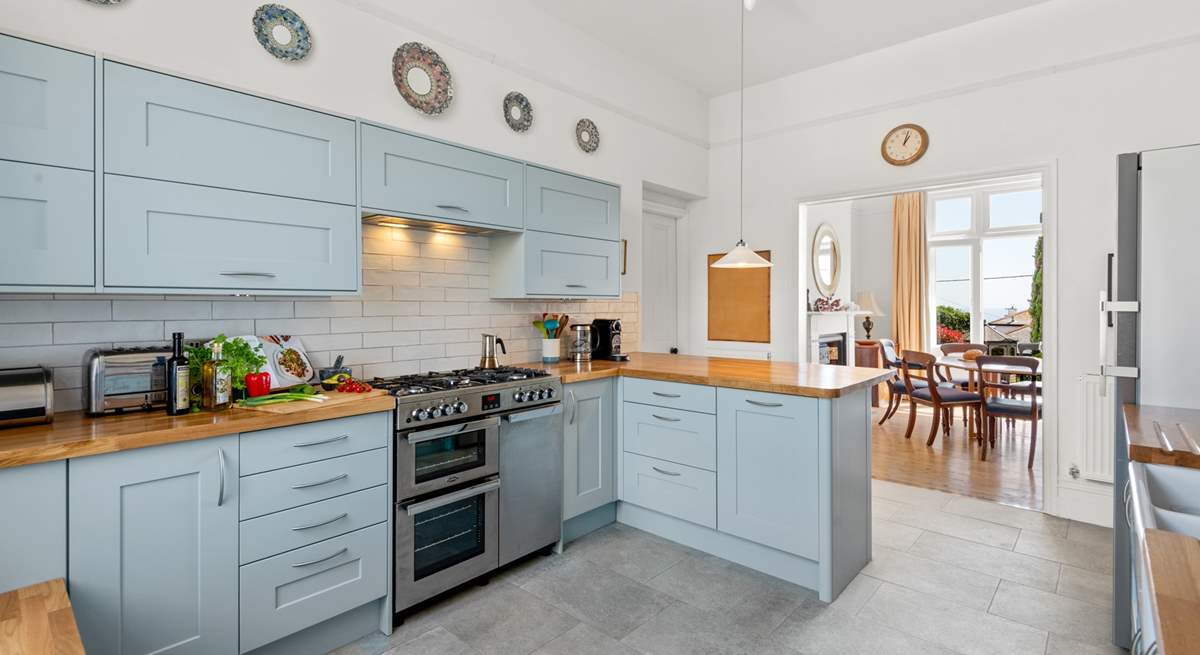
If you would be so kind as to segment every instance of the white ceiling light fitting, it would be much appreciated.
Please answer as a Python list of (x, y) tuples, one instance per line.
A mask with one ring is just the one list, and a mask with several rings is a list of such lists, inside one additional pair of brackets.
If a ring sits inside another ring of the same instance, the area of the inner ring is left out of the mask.
[(709, 266), (715, 268), (733, 268), (738, 269), (771, 267), (772, 263), (759, 255), (747, 246), (744, 239), (744, 78), (745, 60), (744, 49), (745, 13), (752, 10), (757, 0), (742, 0), (745, 11), (739, 6), (740, 26), (739, 46), (740, 50), (740, 72), (739, 95), (740, 108), (739, 155), (739, 239), (734, 248)]

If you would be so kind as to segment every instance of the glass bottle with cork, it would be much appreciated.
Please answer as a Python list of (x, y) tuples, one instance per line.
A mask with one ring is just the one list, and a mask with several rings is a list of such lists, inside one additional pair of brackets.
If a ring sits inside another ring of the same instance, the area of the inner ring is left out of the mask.
[(223, 365), (222, 349), (223, 343), (215, 342), (211, 344), (212, 354), (212, 359), (203, 363), (202, 372), (202, 407), (207, 410), (217, 411), (229, 408), (231, 403), (231, 372)]
[(171, 416), (186, 414), (190, 411), (191, 396), (188, 358), (184, 355), (183, 346), (183, 332), (175, 332), (172, 336), (172, 357), (166, 361), (166, 413)]

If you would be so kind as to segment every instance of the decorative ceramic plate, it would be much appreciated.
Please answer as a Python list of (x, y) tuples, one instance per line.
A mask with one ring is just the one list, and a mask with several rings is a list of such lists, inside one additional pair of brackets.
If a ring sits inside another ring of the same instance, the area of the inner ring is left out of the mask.
[(95, 4), (106, 5), (112, 5), (119, 4), (124, 0), (87, 0), (90, 2)]
[(578, 121), (575, 132), (578, 146), (586, 153), (591, 153), (596, 151), (600, 143), (600, 136), (597, 128), (594, 122), (587, 118), (583, 118)]
[(292, 9), (276, 4), (264, 4), (257, 9), (252, 20), (257, 40), (270, 54), (279, 59), (287, 61), (298, 61), (307, 57), (311, 50), (312, 44), (311, 35), (304, 21)]
[(392, 68), (394, 82), (400, 94), (410, 106), (428, 115), (439, 115), (448, 108), (453, 97), (452, 79), (450, 70), (438, 53), (421, 43), (410, 42), (404, 44), (397, 49), (393, 57)]
[(531, 104), (524, 95), (513, 90), (505, 96), (503, 103), (504, 118), (511, 129), (517, 132), (525, 132), (531, 127), (533, 116)]

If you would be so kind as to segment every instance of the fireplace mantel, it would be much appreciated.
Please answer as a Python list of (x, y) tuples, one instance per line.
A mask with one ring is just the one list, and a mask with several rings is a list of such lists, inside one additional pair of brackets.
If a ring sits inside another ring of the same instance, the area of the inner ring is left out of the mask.
[(820, 337), (828, 335), (845, 335), (844, 357), (847, 366), (855, 366), (854, 354), (855, 324), (859, 317), (872, 313), (867, 311), (857, 310), (829, 312), (808, 312), (807, 316), (808, 326), (808, 339), (809, 343), (807, 361), (812, 362), (819, 362)]

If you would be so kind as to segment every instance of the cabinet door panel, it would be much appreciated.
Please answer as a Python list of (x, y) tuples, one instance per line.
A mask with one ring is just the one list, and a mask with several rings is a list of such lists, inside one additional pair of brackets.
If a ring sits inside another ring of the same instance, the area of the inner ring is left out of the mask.
[(614, 186), (528, 165), (526, 175), (526, 228), (547, 232), (616, 241), (620, 239), (620, 189)]
[(716, 528), (716, 483), (715, 474), (709, 471), (626, 452), (623, 456), (623, 472), (624, 486), (622, 500), (710, 528)]
[(526, 243), (526, 277), (528, 293), (564, 297), (618, 296), (620, 292), (620, 242), (527, 231), (525, 235)]
[(94, 178), (93, 173), (70, 169), (0, 161), (0, 261), (0, 285), (25, 286), (75, 286), (90, 287), (94, 285)]
[(359, 248), (357, 236), (358, 217), (353, 207), (111, 175), (105, 175), (105, 285), (109, 287), (343, 291), (353, 290), (357, 287)]
[(0, 522), (7, 536), (0, 539), (0, 593), (52, 579), (66, 577), (67, 561), (67, 498), (66, 461), (56, 461), (4, 469), (0, 469), (0, 498), (19, 499), (19, 502), (0, 502)]
[(716, 471), (716, 435), (715, 416), (707, 414), (656, 407), (626, 401), (623, 407), (623, 442), (625, 451), (711, 471)]
[(491, 226), (519, 230), (524, 226), (524, 165), (519, 162), (369, 125), (362, 125), (362, 206), (399, 215), (434, 218), (453, 223)]
[(94, 169), (94, 88), (95, 66), (93, 57), (0, 34), (0, 158), (19, 161), (89, 170)]
[(92, 655), (166, 653), (182, 655), (237, 652), (238, 549), (237, 440), (236, 435), (71, 460), (69, 475), (69, 579), (72, 602), (86, 651)]
[(600, 380), (566, 385), (566, 416), (564, 420), (564, 519), (571, 518), (616, 500), (615, 451), (616, 441), (615, 380)]
[(107, 61), (104, 68), (105, 172), (354, 205), (356, 197), (355, 124), (351, 120), (200, 83)]
[(814, 560), (819, 556), (819, 464), (818, 403), (817, 399), (726, 389), (718, 389), (718, 463), (717, 474), (718, 496), (718, 530)]

